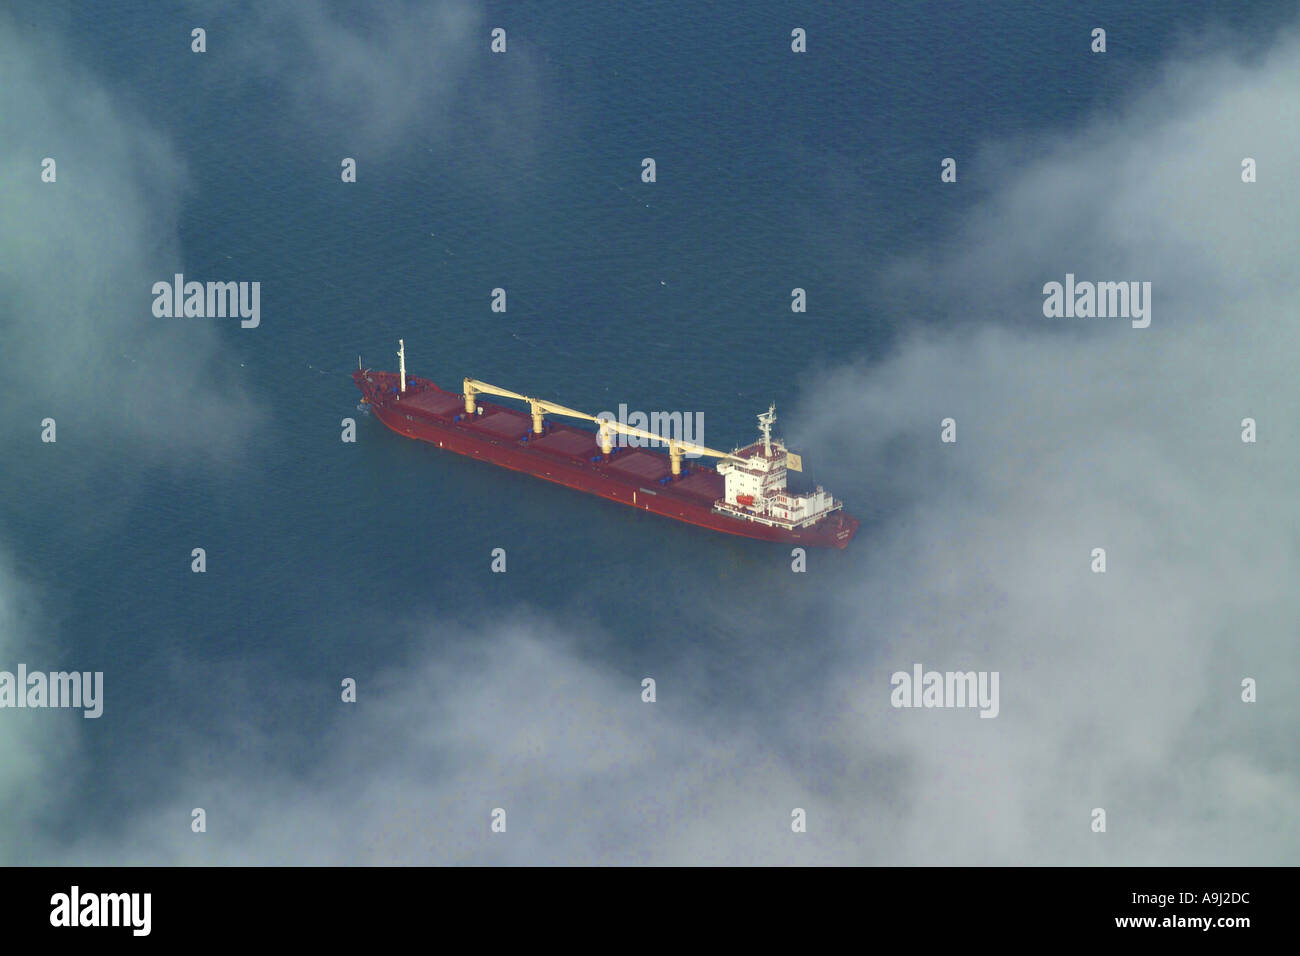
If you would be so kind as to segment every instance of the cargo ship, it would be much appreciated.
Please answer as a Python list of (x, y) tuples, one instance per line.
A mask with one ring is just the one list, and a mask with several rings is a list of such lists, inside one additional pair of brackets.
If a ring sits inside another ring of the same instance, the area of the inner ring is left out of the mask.
[[(596, 416), (469, 378), (464, 379), (461, 393), (448, 392), (429, 380), (406, 375), (404, 341), (399, 341), (397, 373), (363, 369), (360, 357), (353, 378), (365, 402), (381, 422), (398, 434), (435, 444), (439, 448), (524, 473), (638, 509), (708, 529), (750, 538), (815, 547), (845, 548), (860, 524), (843, 510), (843, 503), (820, 487), (798, 495), (787, 488), (787, 471), (802, 471), (802, 460), (771, 434), (775, 407), (759, 415), (759, 439), (729, 452), (643, 430), (605, 416)], [(627, 447), (616, 434), (668, 445), (668, 455), (651, 447)], [(482, 394), (524, 402), (529, 412), (478, 400)], [(715, 459), (716, 466), (682, 462), (685, 457)], [(555, 419), (587, 423), (587, 428)]]

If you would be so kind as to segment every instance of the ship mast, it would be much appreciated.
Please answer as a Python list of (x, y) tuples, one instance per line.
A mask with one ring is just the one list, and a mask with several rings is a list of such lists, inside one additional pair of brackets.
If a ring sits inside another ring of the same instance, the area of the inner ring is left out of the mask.
[(400, 392), (404, 394), (406, 390), (406, 374), (404, 356), (404, 341), (399, 338), (399, 350), (398, 354), (399, 360), (400, 388)]
[(764, 442), (764, 451), (766, 457), (771, 457), (772, 453), (771, 446), (771, 427), (776, 419), (775, 412), (775, 408), (774, 403), (769, 406), (769, 410), (765, 413), (759, 413), (758, 417), (760, 432)]

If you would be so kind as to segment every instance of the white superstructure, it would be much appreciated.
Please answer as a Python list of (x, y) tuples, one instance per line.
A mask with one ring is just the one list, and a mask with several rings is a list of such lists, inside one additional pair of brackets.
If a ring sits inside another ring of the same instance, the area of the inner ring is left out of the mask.
[(771, 437), (771, 427), (776, 418), (773, 405), (768, 411), (759, 415), (760, 440), (735, 451), (715, 467), (725, 480), (725, 496), (714, 505), (716, 510), (761, 523), (784, 528), (804, 528), (842, 507), (842, 502), (836, 500), (819, 485), (812, 493), (796, 495), (787, 490), (787, 470), (803, 471), (800, 457), (788, 451), (782, 441)]

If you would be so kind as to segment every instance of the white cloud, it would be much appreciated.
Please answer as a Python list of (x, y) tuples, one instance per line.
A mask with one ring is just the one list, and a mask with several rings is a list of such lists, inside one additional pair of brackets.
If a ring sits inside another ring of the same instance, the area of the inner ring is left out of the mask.
[[(327, 761), (305, 780), (232, 754), (215, 771), (189, 767), (176, 787), (184, 797), (140, 814), (128, 831), (82, 844), (70, 856), (76, 862), (130, 862), (459, 863), (740, 862), (755, 861), (790, 846), (789, 812), (805, 794), (790, 770), (766, 758), (761, 747), (732, 738), (725, 727), (710, 728), (704, 707), (641, 702), (639, 678), (580, 661), (559, 631), (533, 622), (501, 621), (460, 646), (407, 671), (359, 683), (359, 697), (326, 730), (336, 742)], [(207, 810), (209, 833), (192, 834), (188, 824), (193, 805)], [(496, 806), (507, 810), (507, 833), (490, 834), (489, 816)], [(762, 777), (763, 794), (745, 793), (750, 774)], [(828, 837), (810, 843), (833, 853)]]
[[(76, 780), (79, 722), (84, 720), (80, 711), (15, 709), (0, 709), (0, 818), (6, 822), (0, 829), (0, 863), (43, 864), (51, 853), (39, 827), (65, 808), (76, 789), (51, 787), (51, 779)], [(64, 670), (56, 642), (40, 634), (37, 606), (44, 595), (32, 593), (32, 584), (19, 578), (9, 554), (0, 551), (0, 669), (14, 673), (19, 663), (25, 663), (33, 670)]]
[[(519, 163), (529, 158), (534, 136), (543, 128), (546, 77), (524, 34), (508, 36), (507, 53), (494, 55), (489, 50), (490, 29), (482, 4), (464, 0), (400, 1), (366, 10), (365, 14), (319, 0), (303, 0), (286, 6), (229, 2), (214, 44), (230, 38), (238, 77), (255, 78), (285, 96), (293, 111), (293, 130), (313, 129), (343, 141), (362, 155), (392, 156), (418, 147), (435, 148), (459, 167), (472, 156), (490, 155), (494, 160)], [(240, 95), (255, 95), (254, 88), (241, 82)], [(471, 81), (481, 75), (492, 79), (487, 85)]]
[[(48, 415), (58, 422), (60, 443), (114, 446), (128, 459), (169, 459), (181, 453), (221, 459), (232, 453), (257, 417), (238, 377), (237, 362), (220, 362), (220, 334), (210, 320), (163, 320), (152, 317), (152, 284), (182, 270), (176, 219), (185, 184), (185, 169), (166, 137), (49, 37), (18, 29), (10, 20), (0, 17), (0, 208), (0, 351), (6, 359), (6, 414), (2, 430), (10, 444), (31, 445), (39, 438), (38, 422)], [(41, 163), (46, 156), (56, 160), (57, 183), (40, 182)]]

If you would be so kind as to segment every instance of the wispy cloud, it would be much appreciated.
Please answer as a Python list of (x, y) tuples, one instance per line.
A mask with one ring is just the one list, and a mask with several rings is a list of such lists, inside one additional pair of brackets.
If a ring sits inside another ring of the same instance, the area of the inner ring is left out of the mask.
[(341, 136), (358, 151), (387, 157), (424, 146), (457, 163), (486, 152), (524, 160), (543, 121), (545, 75), (525, 36), (507, 37), (507, 54), (494, 57), (489, 51), (490, 29), (508, 24), (488, 24), (483, 4), (467, 0), (401, 1), (362, 10), (317, 0), (281, 5), (249, 3), (232, 0), (214, 21), (213, 44), (238, 40), (229, 55), (240, 76), (259, 82), (258, 89), (240, 83), (240, 95), (262, 95), (268, 86), (290, 106), (288, 129)]
[[(204, 320), (158, 320), (151, 315), (151, 285), (182, 270), (177, 218), (186, 183), (184, 166), (166, 137), (50, 37), (24, 30), (0, 17), (0, 285), (0, 351), (6, 358), (6, 415), (0, 428), (9, 447), (32, 445), (43, 417), (55, 418), (63, 442), (116, 448), (125, 462), (178, 456), (228, 457), (258, 417), (238, 375), (237, 362), (220, 362), (220, 332)], [(55, 160), (57, 182), (41, 182), (42, 160)]]
[[(0, 709), (0, 818), (7, 822), (0, 830), (0, 862), (44, 862), (51, 852), (42, 827), (63, 811), (75, 788), (50, 787), (53, 778), (71, 782), (77, 778), (78, 722), (84, 720), (78, 711)], [(41, 625), (47, 618), (37, 610), (46, 595), (34, 591), (31, 583), (21, 578), (9, 553), (0, 549), (0, 670), (13, 672), (19, 663), (27, 663), (34, 669), (62, 670), (63, 660), (57, 642), (41, 635)]]

